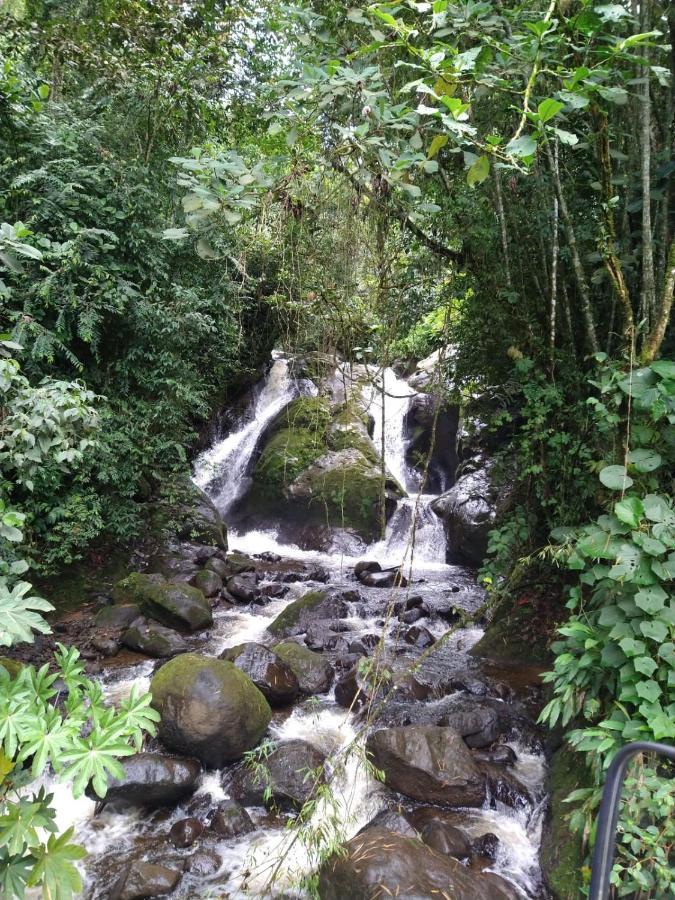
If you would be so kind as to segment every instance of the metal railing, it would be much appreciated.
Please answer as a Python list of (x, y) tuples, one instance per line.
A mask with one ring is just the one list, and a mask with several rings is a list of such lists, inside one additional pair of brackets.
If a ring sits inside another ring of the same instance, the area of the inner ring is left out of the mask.
[(614, 858), (616, 829), (618, 820), (622, 788), (628, 765), (633, 757), (640, 753), (652, 753), (667, 757), (675, 762), (675, 747), (653, 742), (635, 742), (625, 746), (615, 756), (608, 770), (598, 817), (589, 894), (589, 900), (607, 900), (610, 888), (610, 876)]

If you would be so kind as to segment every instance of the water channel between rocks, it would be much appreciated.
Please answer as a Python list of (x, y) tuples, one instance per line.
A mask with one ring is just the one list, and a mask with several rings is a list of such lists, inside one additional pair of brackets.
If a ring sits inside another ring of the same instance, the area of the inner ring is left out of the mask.
[[(228, 516), (246, 491), (250, 464), (265, 429), (295, 396), (315, 396), (318, 388), (306, 378), (293, 379), (286, 359), (276, 358), (267, 377), (254, 390), (239, 423), (197, 460), (194, 479), (212, 498), (229, 524), (229, 548), (251, 556), (295, 561), (309, 569), (319, 567), (328, 573), (328, 584), (305, 581), (290, 584), (286, 595), (263, 606), (216, 607), (213, 624), (198, 651), (215, 657), (225, 649), (248, 641), (272, 644), (267, 627), (288, 604), (313, 588), (358, 589), (362, 599), (340, 623), (346, 642), (386, 630), (396, 669), (412, 664), (420, 650), (402, 641), (402, 623), (394, 617), (384, 625), (383, 616), (389, 603), (415, 595), (430, 611), (423, 623), (437, 640), (447, 633), (453, 607), (472, 613), (484, 600), (471, 571), (445, 564), (446, 540), (443, 524), (430, 507), (434, 495), (420, 493), (420, 475), (407, 465), (404, 419), (415, 391), (389, 369), (384, 373), (386, 398), (383, 417), (379, 385), (374, 382), (369, 404), (374, 421), (374, 446), (384, 445), (387, 469), (408, 492), (390, 516), (385, 538), (352, 554), (306, 550), (280, 541), (277, 529), (266, 522), (247, 523), (245, 528)], [(510, 673), (496, 672), (467, 654), (482, 632), (477, 628), (459, 629), (425, 660), (416, 676), (431, 685), (457, 674), (458, 689), (442, 700), (396, 701), (385, 715), (385, 724), (428, 723), (427, 712), (434, 703), (474, 702), (487, 683), (488, 700), (495, 706), (513, 704), (513, 727), (500, 738), (516, 752), (516, 762), (509, 772), (522, 789), (517, 803), (490, 792), (482, 808), (452, 810), (455, 823), (471, 840), (490, 832), (498, 838), (496, 858), (485, 865), (511, 883), (519, 896), (533, 900), (544, 896), (537, 857), (544, 804), (544, 757), (534, 729), (526, 716), (532, 685), (516, 684), (491, 696), (490, 686), (508, 682)], [(59, 827), (75, 824), (77, 837), (91, 854), (86, 867), (87, 895), (92, 898), (114, 897), (106, 871), (120, 857), (168, 832), (172, 824), (203, 804), (227, 798), (228, 771), (204, 771), (196, 795), (174, 809), (149, 812), (137, 809), (96, 811), (94, 802), (85, 798), (73, 802), (66, 789), (55, 785)], [(219, 870), (207, 878), (186, 872), (172, 897), (208, 896), (237, 898), (264, 895), (271, 868), (278, 866), (277, 892), (296, 897), (296, 886), (312, 865), (311, 854), (294, 833), (260, 807), (248, 810), (257, 826), (253, 832), (234, 839), (218, 839), (211, 844), (222, 860)], [(333, 801), (318, 804), (311, 822), (315, 827), (328, 820), (340, 822), (346, 839), (353, 836), (383, 810), (401, 803), (407, 810), (419, 805), (397, 796), (368, 774), (356, 753), (337, 769), (331, 785)], [(361, 719), (336, 703), (333, 691), (300, 701), (290, 710), (276, 710), (269, 729), (273, 741), (303, 740), (326, 754), (338, 754), (353, 742)], [(388, 565), (401, 565), (412, 581), (407, 588), (367, 587), (354, 581), (353, 565), (363, 557)], [(100, 677), (110, 699), (125, 697), (133, 684), (146, 689), (157, 663), (153, 660), (128, 668), (106, 669)], [(173, 856), (189, 856), (193, 850), (176, 851), (169, 847)], [(411, 566), (411, 535), (415, 523), (414, 553)], [(484, 687), (471, 687), (472, 677)]]

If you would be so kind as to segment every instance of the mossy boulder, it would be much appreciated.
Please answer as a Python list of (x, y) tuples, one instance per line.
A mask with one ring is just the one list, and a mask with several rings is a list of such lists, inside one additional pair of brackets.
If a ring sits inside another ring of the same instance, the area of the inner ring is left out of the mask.
[(551, 664), (551, 654), (546, 637), (547, 619), (543, 612), (539, 615), (540, 633), (533, 637), (533, 617), (531, 605), (519, 606), (510, 598), (497, 605), (494, 614), (483, 635), (468, 653), (472, 656), (483, 657), (498, 661), (547, 665)]
[(570, 833), (568, 819), (573, 807), (563, 801), (574, 790), (591, 786), (592, 779), (579, 754), (563, 746), (553, 756), (548, 769), (547, 785), (549, 792), (549, 811), (543, 829), (540, 857), (542, 870), (551, 891), (556, 900), (575, 900), (582, 896), (584, 857), (584, 852), (581, 835)]
[(113, 596), (118, 603), (129, 603), (138, 605), (144, 614), (171, 628), (186, 628), (192, 632), (211, 626), (213, 621), (212, 611), (208, 601), (200, 590), (187, 584), (166, 581), (162, 576), (153, 574), (132, 573), (115, 586)]
[(286, 663), (272, 650), (258, 643), (250, 642), (224, 650), (219, 657), (233, 663), (251, 679), (272, 706), (284, 706), (293, 702), (300, 691), (298, 680), (291, 667)]
[(194, 577), (194, 586), (206, 597), (213, 597), (219, 594), (223, 587), (223, 583), (222, 579), (216, 572), (209, 569), (204, 569), (197, 572)]
[(268, 432), (266, 444), (253, 471), (253, 478), (256, 488), (256, 493), (278, 502), (283, 496), (283, 489), (326, 450), (326, 431), (330, 422), (330, 405), (326, 399), (302, 397), (290, 404), (275, 421)]
[(368, 460), (360, 450), (354, 448), (327, 452), (317, 459), (299, 475), (286, 489), (286, 496), (291, 501), (312, 509), (319, 520), (335, 528), (350, 528), (366, 541), (373, 541), (378, 535), (381, 524), (381, 504), (384, 499), (386, 516), (392, 511), (396, 500), (404, 493), (394, 480), (385, 475), (384, 492), (381, 468)]
[(379, 465), (380, 457), (368, 431), (368, 415), (359, 404), (348, 400), (335, 413), (329, 426), (327, 440), (329, 449), (336, 451), (352, 449), (359, 450), (372, 465)]
[(265, 732), (271, 719), (271, 709), (266, 699), (250, 678), (229, 661), (208, 658), (192, 653), (178, 656), (160, 668), (151, 681), (152, 706), (161, 714), (159, 737), (169, 750), (197, 757), (206, 767), (219, 768), (226, 763), (240, 758), (257, 744)]
[(119, 603), (110, 606), (106, 606), (99, 610), (95, 617), (95, 624), (103, 628), (122, 628), (130, 626), (133, 622), (141, 616), (141, 610), (138, 604), (134, 603)]
[(174, 630), (155, 623), (139, 620), (127, 629), (121, 637), (121, 643), (133, 650), (154, 658), (169, 658), (186, 652), (188, 648), (183, 637)]
[(291, 603), (278, 615), (268, 627), (270, 633), (277, 636), (286, 636), (303, 631), (315, 620), (324, 619), (339, 618), (348, 615), (348, 605), (338, 597), (325, 590), (318, 590), (309, 592)]
[(315, 694), (324, 693), (329, 690), (333, 680), (333, 670), (329, 663), (319, 654), (293, 641), (286, 641), (273, 646), (275, 654), (289, 666), (298, 680), (300, 691), (306, 694)]
[(228, 544), (226, 527), (218, 510), (207, 494), (191, 482), (186, 489), (187, 498), (179, 510), (180, 526), (178, 532), (178, 536), (183, 539), (215, 546), (227, 551)]

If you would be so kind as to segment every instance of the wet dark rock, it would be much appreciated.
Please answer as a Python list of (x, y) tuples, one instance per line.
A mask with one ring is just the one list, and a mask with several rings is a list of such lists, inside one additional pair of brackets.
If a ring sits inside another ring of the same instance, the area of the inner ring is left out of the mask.
[(112, 890), (109, 900), (140, 900), (169, 894), (176, 888), (182, 877), (182, 872), (178, 869), (150, 862), (133, 861)]
[[(261, 805), (265, 803), (271, 803), (284, 808), (293, 807), (301, 807), (313, 794), (317, 786), (325, 781), (323, 767), (325, 755), (307, 742), (300, 740), (292, 740), (280, 744), (264, 761), (264, 772), (257, 772), (243, 766), (235, 773), (229, 786), (229, 791), (233, 798), (246, 805)], [(265, 796), (267, 788), (271, 794), (269, 798)]]
[(188, 651), (188, 647), (183, 637), (176, 631), (146, 620), (142, 620), (137, 622), (125, 631), (121, 638), (121, 643), (133, 650), (155, 658), (169, 658)]
[(495, 900), (521, 900), (522, 895), (512, 883), (493, 872), (484, 872), (482, 876), (483, 881), (492, 889), (497, 893), (493, 894), (489, 894), (491, 899), (494, 895)]
[(425, 844), (441, 854), (465, 861), (471, 857), (471, 845), (466, 835), (454, 826), (439, 819), (435, 819), (427, 823), (420, 832), (420, 838)]
[(361, 657), (370, 655), (371, 648), (367, 647), (361, 638), (359, 638), (349, 643), (348, 648), (348, 654)]
[(439, 719), (439, 724), (450, 727), (462, 736), (469, 747), (474, 748), (484, 748), (492, 744), (499, 736), (501, 729), (497, 712), (492, 708), (485, 706), (476, 706), (470, 709), (454, 709)]
[(487, 777), (491, 800), (494, 807), (495, 801), (499, 801), (512, 808), (520, 810), (526, 809), (532, 805), (532, 799), (528, 788), (519, 781), (513, 773), (501, 767), (482, 762), (480, 767)]
[(230, 574), (236, 575), (256, 571), (256, 561), (250, 557), (244, 554), (236, 552), (232, 552), (227, 555), (226, 560)]
[(428, 629), (422, 626), (412, 625), (405, 633), (403, 638), (405, 642), (420, 649), (425, 649), (435, 644), (436, 640)]
[(499, 839), (494, 833), (487, 833), (473, 840), (472, 849), (473, 854), (484, 858), (492, 862), (496, 860), (500, 843)]
[(195, 877), (202, 878), (207, 878), (217, 873), (220, 869), (222, 865), (222, 857), (215, 850), (205, 849), (198, 849), (191, 853), (186, 862), (186, 871)]
[(356, 652), (348, 652), (338, 655), (335, 659), (335, 666), (337, 670), (344, 672), (351, 669), (358, 664), (359, 660), (363, 658), (363, 654)]
[(142, 615), (139, 605), (135, 603), (121, 603), (102, 608), (96, 615), (95, 620), (95, 625), (104, 628), (125, 628), (129, 626)]
[(219, 557), (213, 556), (206, 562), (205, 569), (214, 573), (220, 577), (223, 582), (232, 574), (231, 568), (227, 562)]
[(133, 573), (117, 583), (114, 589), (116, 599), (122, 602), (136, 603), (146, 615), (169, 627), (185, 628), (191, 631), (199, 630), (212, 625), (213, 619), (211, 607), (202, 592), (191, 586), (167, 581), (161, 575), (151, 574)]
[(260, 587), (260, 594), (264, 597), (270, 599), (274, 599), (283, 598), (289, 591), (289, 586), (279, 583), (271, 583)]
[(393, 571), (384, 571), (368, 572), (362, 573), (359, 577), (359, 581), (366, 586), (382, 588), (405, 587), (408, 583), (406, 578), (398, 569)]
[(200, 545), (195, 548), (194, 557), (194, 561), (196, 565), (204, 565), (209, 563), (213, 558), (217, 559), (217, 554), (221, 552), (219, 548), (215, 546)]
[(169, 839), (174, 846), (180, 849), (190, 847), (201, 835), (204, 829), (203, 824), (196, 818), (192, 817), (180, 820), (174, 823), (169, 832)]
[(218, 547), (227, 551), (227, 531), (220, 514), (211, 499), (202, 490), (192, 483), (187, 482), (191, 495), (188, 502), (183, 507), (176, 511), (177, 515), (183, 515), (183, 524), (178, 533), (178, 537), (199, 543)]
[(363, 596), (358, 590), (354, 589), (348, 589), (342, 591), (337, 595), (341, 599), (348, 603), (357, 603), (363, 601)]
[(403, 814), (395, 810), (384, 809), (380, 812), (357, 833), (363, 834), (367, 829), (378, 828), (385, 829), (408, 837), (417, 838), (417, 833), (415, 829)]
[(339, 637), (330, 628), (330, 623), (327, 625), (322, 622), (317, 622), (308, 627), (304, 638), (305, 644), (311, 651), (321, 651), (325, 649), (333, 649), (335, 640)]
[(120, 644), (117, 640), (105, 635), (95, 635), (91, 640), (92, 647), (104, 657), (111, 657), (116, 655), (120, 649)]
[(221, 578), (216, 572), (206, 569), (196, 572), (193, 582), (195, 587), (203, 593), (205, 597), (210, 598), (218, 595), (223, 588), (223, 582)]
[(423, 802), (440, 803), (455, 806), (481, 807), (486, 795), (485, 779), (459, 734), (449, 728), (420, 725), (382, 729), (370, 734), (365, 745), (375, 766), (384, 771), (387, 786), (409, 797)]
[(478, 751), (474, 752), (474, 759), (478, 762), (507, 767), (515, 765), (517, 758), (515, 751), (510, 746), (503, 744), (499, 744), (488, 750)]
[(312, 565), (308, 571), (308, 580), (326, 584), (330, 579), (330, 572), (325, 567), (318, 565)]
[(333, 855), (321, 868), (319, 875), (319, 894), (322, 900), (365, 900), (386, 896), (420, 900), (442, 897), (467, 898), (474, 900), (510, 900), (510, 895), (482, 875), (473, 872), (465, 867), (456, 859), (438, 854), (425, 845), (422, 841), (381, 828), (369, 828), (346, 843), (343, 853)]
[(220, 802), (211, 815), (209, 825), (210, 830), (221, 836), (228, 837), (234, 837), (254, 831), (255, 825), (245, 808), (235, 800), (229, 799)]
[(355, 666), (335, 683), (335, 699), (339, 706), (349, 709), (358, 709), (368, 701), (368, 690), (364, 680), (360, 677), (357, 666)]
[(411, 625), (416, 622), (425, 617), (425, 613), (419, 608), (415, 608), (399, 613), (399, 619), (402, 623)]
[(376, 561), (360, 560), (354, 565), (354, 575), (358, 578), (361, 574), (379, 572), (383, 570), (380, 563)]
[(281, 561), (282, 557), (278, 554), (274, 552), (270, 551), (265, 551), (257, 555), (260, 560), (264, 562), (273, 563), (277, 563)]
[(337, 619), (345, 617), (348, 613), (348, 607), (344, 600), (328, 591), (324, 590), (310, 591), (298, 599), (290, 603), (268, 627), (270, 633), (280, 637), (303, 632), (313, 623), (318, 620)]
[(228, 660), (249, 677), (263, 694), (272, 706), (281, 706), (291, 704), (299, 692), (299, 682), (291, 667), (286, 663), (273, 651), (259, 643), (250, 642), (222, 651), (220, 659)]
[(159, 736), (165, 746), (176, 751), (196, 756), (207, 767), (219, 768), (226, 762), (237, 759), (256, 745), (266, 730), (271, 718), (271, 710), (266, 699), (252, 681), (232, 663), (224, 660), (212, 659), (189, 653), (176, 657), (161, 667), (152, 680), (150, 687), (154, 706), (161, 714)]
[(433, 695), (433, 689), (428, 685), (422, 682), (412, 674), (406, 674), (404, 677), (397, 679), (396, 690), (396, 694), (397, 698), (408, 698), (415, 701), (426, 700)]
[(255, 575), (236, 575), (229, 578), (226, 583), (226, 588), (229, 594), (237, 600), (243, 602), (253, 602), (257, 594), (257, 580)]
[(300, 692), (307, 694), (319, 694), (328, 691), (333, 681), (333, 670), (329, 663), (318, 654), (301, 645), (291, 641), (286, 641), (274, 646), (274, 651), (292, 670), (298, 680)]
[[(130, 805), (144, 807), (172, 806), (188, 797), (194, 792), (202, 768), (197, 759), (174, 757), (157, 753), (140, 753), (119, 760), (125, 773), (123, 778), (109, 778), (105, 802), (117, 805)], [(91, 799), (99, 800), (90, 784), (86, 792)]]

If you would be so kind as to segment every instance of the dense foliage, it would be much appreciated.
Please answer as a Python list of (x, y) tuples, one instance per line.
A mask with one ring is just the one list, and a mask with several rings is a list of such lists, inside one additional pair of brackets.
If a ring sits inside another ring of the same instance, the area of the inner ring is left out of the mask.
[[(23, 576), (51, 573), (101, 547), (128, 544), (141, 534), (149, 505), (182, 485), (200, 433), (226, 399), (248, 384), (273, 345), (384, 364), (422, 358), (442, 348), (448, 383), (467, 416), (482, 415), (505, 443), (495, 468), (513, 483), (513, 502), (492, 534), (481, 576), (497, 600), (516, 592), (524, 571), (570, 596), (560, 607), (547, 722), (565, 726), (569, 742), (592, 761), (595, 779), (571, 823), (589, 834), (603, 771), (618, 745), (638, 737), (674, 740), (673, 589), (673, 332), (670, 326), (675, 278), (674, 126), (675, 10), (670, 2), (408, 2), (356, 5), (320, 0), (295, 5), (156, 0), (13, 0), (0, 13), (0, 645), (8, 646), (48, 627), (39, 613), (50, 611)], [(112, 714), (71, 653), (62, 650), (56, 665), (70, 695), (63, 712), (54, 702), (53, 673), (28, 669), (2, 681), (0, 780), (0, 875), (5, 893), (21, 895), (24, 883), (44, 882), (46, 896), (67, 896), (78, 885), (68, 835), (43, 842), (28, 818), (50, 831), (49, 797), (13, 795), (50, 766), (77, 785), (103, 776), (151, 724), (142, 698)], [(614, 880), (619, 894), (672, 892), (672, 774), (645, 760), (630, 789)]]

